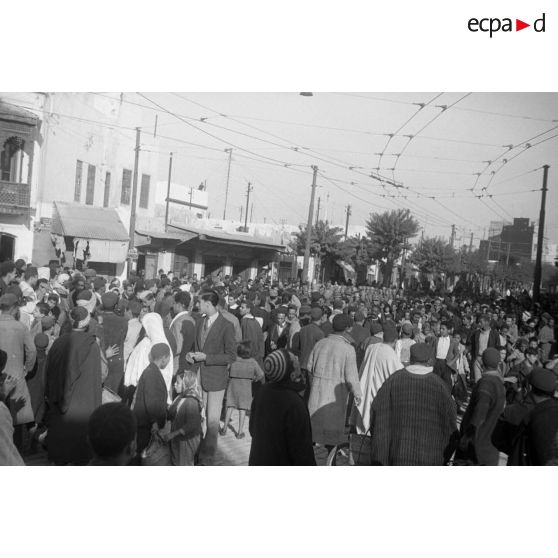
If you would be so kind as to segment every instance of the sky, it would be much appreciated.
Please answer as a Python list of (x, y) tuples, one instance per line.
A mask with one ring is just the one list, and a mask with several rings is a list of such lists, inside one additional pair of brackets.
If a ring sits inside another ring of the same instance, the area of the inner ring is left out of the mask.
[(253, 222), (306, 223), (314, 164), (318, 167), (316, 199), (320, 198), (320, 216), (344, 228), (346, 205), (351, 204), (351, 226), (364, 225), (371, 213), (409, 207), (428, 236), (450, 237), (452, 223), (456, 226), (457, 245), (468, 244), (472, 231), (475, 245), (488, 234), (489, 222), (525, 217), (538, 222), (544, 165), (550, 165), (549, 173), (545, 235), (553, 244), (558, 242), (556, 174), (558, 170), (558, 93), (487, 93), (447, 92), (383, 93), (313, 92), (312, 97), (294, 93), (126, 93), (127, 102), (143, 104), (146, 112), (157, 116), (157, 134), (179, 140), (160, 139), (160, 181), (168, 178), (168, 152), (173, 151), (173, 182), (196, 186), (206, 180), (212, 217), (223, 217), (228, 161), (227, 148), (232, 148), (227, 217), (239, 219), (248, 182), (252, 183)]

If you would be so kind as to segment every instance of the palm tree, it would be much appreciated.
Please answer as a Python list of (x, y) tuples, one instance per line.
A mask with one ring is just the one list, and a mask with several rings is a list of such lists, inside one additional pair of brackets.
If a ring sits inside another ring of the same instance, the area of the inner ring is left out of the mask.
[[(327, 221), (320, 220), (312, 228), (310, 255), (318, 258), (321, 270), (325, 266), (330, 267), (341, 255), (341, 240), (343, 236), (343, 230), (339, 227), (331, 227)], [(295, 234), (290, 247), (299, 255), (303, 255), (307, 238), (306, 227), (301, 225), (298, 232)]]
[(401, 256), (403, 249), (409, 240), (417, 235), (419, 228), (419, 223), (411, 214), (410, 209), (399, 209), (380, 213), (375, 213), (371, 214), (370, 218), (366, 223), (367, 233), (371, 242), (370, 251), (370, 255), (381, 262), (380, 265), (383, 276), (383, 286), (389, 286), (395, 261)]

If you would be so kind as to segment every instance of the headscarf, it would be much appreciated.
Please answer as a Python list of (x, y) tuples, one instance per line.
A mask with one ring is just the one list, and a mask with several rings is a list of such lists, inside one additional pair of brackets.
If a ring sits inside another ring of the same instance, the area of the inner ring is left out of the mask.
[[(164, 331), (162, 317), (156, 313), (148, 313), (143, 318), (141, 322), (146, 334), (144, 338), (138, 343), (130, 355), (126, 366), (124, 382), (126, 386), (136, 386), (143, 372), (150, 364), (149, 355), (153, 344), (162, 343), (168, 345), (172, 356), (172, 350), (168, 342)], [(170, 395), (173, 373), (173, 361), (171, 358), (168, 365), (161, 372), (166, 384), (169, 399), (167, 401), (171, 404)]]

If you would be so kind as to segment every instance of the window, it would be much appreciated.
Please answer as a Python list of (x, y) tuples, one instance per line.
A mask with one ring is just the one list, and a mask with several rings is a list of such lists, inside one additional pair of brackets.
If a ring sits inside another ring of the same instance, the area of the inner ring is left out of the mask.
[(88, 169), (87, 177), (86, 196), (86, 205), (93, 205), (94, 201), (95, 178), (96, 170), (96, 166), (88, 164)]
[(16, 183), (28, 183), (29, 161), (29, 155), (24, 151), (25, 145), (25, 140), (17, 136), (12, 136), (5, 141), (0, 157), (0, 180)]
[(77, 160), (76, 165), (75, 188), (74, 201), (80, 202), (81, 196), (82, 174), (83, 168), (83, 164), (81, 160)]
[(149, 199), (150, 177), (149, 175), (143, 174), (142, 175), (140, 197), (139, 207), (147, 209), (148, 207)]
[(127, 169), (123, 169), (122, 180), (121, 204), (128, 205), (130, 204), (131, 185), (132, 179), (132, 171)]
[(104, 208), (109, 206), (110, 192), (110, 187), (111, 173), (106, 171), (105, 180), (104, 197), (103, 204)]

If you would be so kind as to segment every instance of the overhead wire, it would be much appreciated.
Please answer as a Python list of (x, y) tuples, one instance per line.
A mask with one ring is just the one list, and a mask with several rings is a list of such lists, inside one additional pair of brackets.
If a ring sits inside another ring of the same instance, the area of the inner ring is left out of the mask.
[[(460, 107), (456, 110), (467, 112), (473, 112), (482, 114), (486, 114), (508, 118), (546, 122), (552, 122), (556, 120), (552, 119), (547, 119), (530, 116), (484, 110), (467, 107)], [(376, 101), (400, 104), (413, 104), (412, 102), (378, 97), (374, 96), (374, 97), (357, 94), (347, 93), (334, 93), (340, 95), (356, 97)]]

